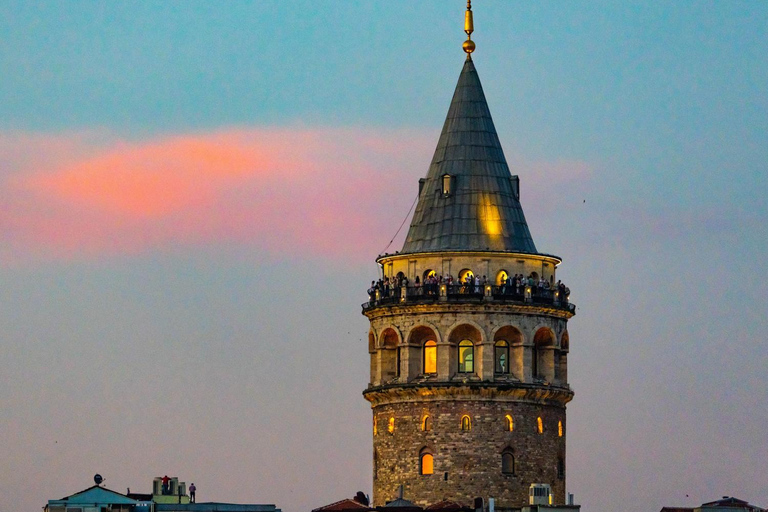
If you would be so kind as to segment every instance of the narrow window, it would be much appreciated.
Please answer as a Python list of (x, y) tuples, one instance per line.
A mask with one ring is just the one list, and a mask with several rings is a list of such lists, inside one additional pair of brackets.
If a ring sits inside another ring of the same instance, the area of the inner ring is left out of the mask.
[(378, 477), (378, 455), (377, 450), (374, 449), (373, 458), (373, 478), (375, 481)]
[(471, 429), (471, 420), (470, 416), (466, 415), (463, 415), (461, 419), (461, 430), (466, 431), (472, 430)]
[(373, 423), (373, 435), (376, 436), (377, 434), (377, 420), (376, 416), (374, 416)]
[(395, 428), (395, 421), (394, 417), (390, 417), (389, 419), (388, 426), (388, 431), (389, 433), (393, 433)]
[(504, 340), (501, 340), (495, 343), (495, 373), (500, 374), (509, 374), (509, 346), (508, 342)]
[(420, 456), (420, 473), (423, 475), (429, 475), (433, 474), (434, 470), (434, 461), (433, 456), (427, 449), (423, 449)]
[(474, 344), (469, 340), (464, 340), (459, 343), (458, 352), (458, 359), (459, 363), (458, 370), (459, 373), (474, 373)]
[(543, 434), (543, 422), (541, 417), (538, 417), (537, 420), (537, 431), (539, 434)]
[(504, 474), (515, 475), (515, 461), (514, 456), (511, 451), (504, 451), (502, 454), (502, 473)]
[(401, 374), (401, 347), (398, 346), (396, 350), (396, 376), (399, 378)]
[(565, 477), (565, 466), (563, 457), (559, 457), (558, 459), (557, 474), (559, 479), (564, 479)]
[(563, 437), (563, 425), (562, 421), (559, 421), (558, 424), (558, 433), (559, 437)]
[(444, 174), (442, 177), (442, 192), (444, 196), (450, 195), (452, 191), (452, 176), (448, 174)]
[(513, 419), (511, 415), (506, 415), (505, 418), (505, 430), (511, 432), (514, 430), (514, 424)]
[(424, 374), (433, 374), (437, 373), (437, 366), (436, 361), (437, 357), (437, 348), (435, 340), (430, 340), (425, 342), (423, 350), (423, 358)]
[(425, 431), (431, 431), (432, 429), (432, 421), (430, 416), (429, 415), (425, 415), (422, 422), (422, 430)]

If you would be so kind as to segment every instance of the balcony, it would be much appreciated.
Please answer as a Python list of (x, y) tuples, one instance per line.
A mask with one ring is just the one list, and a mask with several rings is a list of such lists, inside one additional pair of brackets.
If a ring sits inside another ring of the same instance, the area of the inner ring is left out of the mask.
[(525, 287), (519, 291), (510, 286), (483, 285), (439, 284), (433, 285), (428, 284), (418, 287), (392, 287), (388, 289), (376, 289), (371, 295), (369, 301), (362, 304), (363, 313), (381, 307), (390, 307), (398, 305), (430, 304), (435, 303), (455, 303), (470, 304), (493, 303), (549, 307), (566, 311), (575, 314), (575, 305), (568, 301), (567, 297), (561, 298), (556, 290)]

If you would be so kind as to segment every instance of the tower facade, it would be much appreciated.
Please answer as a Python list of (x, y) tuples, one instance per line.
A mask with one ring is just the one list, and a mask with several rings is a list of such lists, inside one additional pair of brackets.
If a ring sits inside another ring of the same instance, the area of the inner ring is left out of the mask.
[[(364, 393), (373, 411), (373, 500), (377, 506), (395, 498), (401, 484), (407, 499), (422, 506), (449, 499), (470, 506), (475, 497), (494, 498), (496, 507), (503, 510), (527, 505), (531, 483), (551, 485), (553, 503), (565, 503), (566, 449), (566, 404), (574, 397), (567, 380), (568, 322), (575, 310), (555, 275), (561, 258), (537, 251), (520, 204), (519, 179), (509, 171), (473, 61), (474, 42), (469, 40), (463, 44), (467, 55), (428, 174), (419, 183), (419, 199), (402, 251), (378, 257), (384, 280), (371, 294), (370, 301), (363, 305), (363, 313), (369, 320), (370, 383)], [(466, 34), (472, 33), (472, 12), (467, 10)]]

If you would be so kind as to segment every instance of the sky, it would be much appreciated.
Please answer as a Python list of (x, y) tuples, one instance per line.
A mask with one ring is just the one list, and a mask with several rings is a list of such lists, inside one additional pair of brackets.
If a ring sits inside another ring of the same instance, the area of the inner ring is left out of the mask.
[[(360, 313), (367, 283), (377, 275), (376, 255), (402, 247), (405, 219), (428, 167), (463, 61), (463, 0), (356, 2), (284, 0), (277, 2), (49, 2), (0, 0), (0, 446), (0, 512), (32, 511), (91, 485), (96, 472), (116, 491), (149, 492), (152, 478), (166, 474), (197, 484), (199, 500), (275, 504), (287, 512), (308, 510), (371, 489), (370, 408), (361, 395), (368, 382), (367, 321)], [(570, 286), (577, 313), (570, 323), (569, 379), (576, 396), (568, 407), (567, 487), (586, 512), (646, 511), (668, 506), (693, 506), (729, 494), (768, 507), (767, 300), (763, 281), (768, 250), (768, 58), (768, 3), (731, 1), (513, 2), (478, 0), (475, 5), (474, 59), (510, 168), (521, 180), (521, 201), (538, 250), (563, 257), (558, 276)]]

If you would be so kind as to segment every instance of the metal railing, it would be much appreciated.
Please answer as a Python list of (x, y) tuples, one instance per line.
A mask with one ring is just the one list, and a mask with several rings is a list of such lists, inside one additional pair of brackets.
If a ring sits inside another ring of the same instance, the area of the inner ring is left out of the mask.
[(516, 287), (507, 285), (441, 284), (426, 284), (421, 286), (393, 287), (378, 289), (370, 296), (369, 301), (362, 304), (362, 309), (366, 311), (377, 307), (408, 304), (447, 302), (456, 303), (471, 303), (494, 302), (529, 305), (543, 305), (565, 310), (575, 313), (575, 305), (571, 303), (556, 290), (528, 286)]

